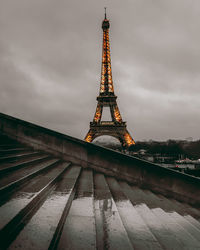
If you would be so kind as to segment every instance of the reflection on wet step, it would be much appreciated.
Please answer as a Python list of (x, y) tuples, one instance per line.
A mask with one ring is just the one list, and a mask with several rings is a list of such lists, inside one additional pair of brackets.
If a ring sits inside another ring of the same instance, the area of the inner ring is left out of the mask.
[[(0, 233), (0, 238), (2, 238), (2, 245), (6, 248), (12, 241), (24, 226), (29, 220), (40, 206), (46, 197), (55, 187), (57, 181), (61, 175), (65, 172), (69, 165), (70, 164), (64, 162), (59, 164), (59, 168), (55, 168), (51, 170), (46, 172), (46, 175), (37, 176), (38, 180), (39, 181), (35, 183), (30, 183), (24, 186), (19, 190), (12, 195), (11, 202), (13, 202), (12, 207), (9, 206), (6, 211), (8, 215), (12, 212), (12, 217), (7, 216), (6, 225), (2, 225), (3, 227)], [(21, 198), (20, 194), (24, 192), (29, 193), (30, 191), (30, 187), (32, 187), (32, 192), (36, 193), (28, 200), (23, 198), (19, 199)], [(0, 215), (4, 217), (4, 209), (7, 203), (0, 207)], [(44, 178), (45, 177), (47, 183), (44, 182), (41, 188), (41, 176)], [(38, 182), (40, 183), (40, 188), (38, 189)], [(20, 199), (20, 204), (19, 202)]]
[[(96, 249), (96, 240), (95, 225), (93, 201), (93, 174), (91, 170), (82, 170), (82, 172), (78, 184), (77, 188), (76, 195), (73, 201), (66, 220), (58, 246), (58, 249)], [(83, 197), (83, 194), (86, 194), (86, 197)]]
[(104, 175), (100, 174), (95, 174), (94, 178), (95, 194), (95, 215), (96, 223), (97, 241), (98, 249), (133, 249), (132, 246), (122, 222), (116, 206), (111, 194), (108, 186), (105, 179)]
[[(22, 241), (24, 249), (48, 249), (49, 246), (59, 227), (59, 222), (62, 217), (63, 213), (68, 209), (71, 203), (71, 199), (73, 199), (73, 192), (76, 181), (80, 172), (80, 167), (74, 167), (74, 169), (69, 169), (62, 177), (55, 188), (48, 196), (46, 200), (29, 222), (21, 232), (13, 243), (8, 249), (15, 249), (19, 247)], [(69, 181), (68, 183), (68, 177), (70, 177)]]
[[(113, 196), (116, 201), (117, 208), (121, 217), (122, 220), (133, 246), (137, 249), (162, 249), (161, 245), (159, 243), (155, 237), (151, 232), (148, 227), (143, 220), (131, 203), (130, 201), (122, 191), (120, 186), (116, 179), (108, 177), (107, 180), (110, 189)], [(120, 198), (118, 198), (118, 193), (119, 195)]]
[(26, 249), (32, 249), (30, 250), (37, 249), (48, 249), (49, 246), (52, 238), (56, 229), (57, 224), (61, 216), (63, 211), (63, 207), (64, 207), (69, 196), (70, 195), (61, 195), (58, 193), (53, 193), (53, 194), (49, 196), (45, 202), (40, 208), (21, 232), (13, 243), (9, 248), (10, 249), (15, 249), (20, 247), (22, 241), (23, 243), (23, 248)]
[(0, 224), (0, 229), (2, 229), (18, 212), (28, 204), (35, 194), (36, 193), (23, 193), (23, 192), (15, 195), (5, 204), (0, 207), (0, 219), (1, 217)]

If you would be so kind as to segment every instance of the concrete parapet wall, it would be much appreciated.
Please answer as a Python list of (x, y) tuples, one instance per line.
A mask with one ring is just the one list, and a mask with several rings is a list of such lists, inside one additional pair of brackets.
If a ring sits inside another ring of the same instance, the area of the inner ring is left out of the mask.
[(200, 206), (200, 179), (168, 169), (152, 163), (133, 157), (122, 154), (115, 151), (98, 146), (45, 128), (4, 114), (0, 113), (0, 132), (21, 142), (34, 147), (34, 148), (44, 150), (77, 164), (81, 164), (84, 167), (90, 167), (111, 176), (127, 181), (131, 183), (164, 195), (185, 202), (189, 203), (195, 206)]

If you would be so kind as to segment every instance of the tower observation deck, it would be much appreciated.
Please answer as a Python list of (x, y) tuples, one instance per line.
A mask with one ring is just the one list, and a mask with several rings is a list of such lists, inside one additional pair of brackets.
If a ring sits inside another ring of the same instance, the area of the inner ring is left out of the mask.
[[(109, 32), (110, 24), (105, 12), (105, 17), (102, 23), (103, 35), (102, 61), (101, 74), (101, 78), (99, 94), (97, 98), (97, 106), (95, 114), (92, 122), (90, 122), (90, 128), (85, 138), (85, 141), (91, 142), (97, 137), (104, 135), (109, 135), (114, 137), (118, 139), (121, 143), (124, 148), (127, 148), (136, 143), (135, 142), (128, 131), (126, 127), (126, 122), (123, 121), (116, 101), (117, 97), (114, 92), (113, 80), (112, 79), (111, 60), (110, 51)], [(101, 121), (102, 116), (102, 112), (104, 107), (110, 107), (111, 121)]]

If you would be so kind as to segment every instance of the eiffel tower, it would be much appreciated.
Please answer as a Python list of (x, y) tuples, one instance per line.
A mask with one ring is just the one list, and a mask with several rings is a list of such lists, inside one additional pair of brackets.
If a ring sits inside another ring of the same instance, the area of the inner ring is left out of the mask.
[[(118, 108), (116, 101), (117, 97), (114, 93), (113, 80), (112, 82), (111, 59), (110, 54), (109, 31), (110, 26), (109, 21), (106, 16), (106, 7), (105, 9), (105, 18), (102, 23), (103, 35), (103, 47), (102, 60), (101, 79), (99, 96), (97, 98), (97, 106), (93, 121), (90, 124), (90, 128), (85, 138), (85, 141), (91, 142), (97, 137), (104, 135), (109, 135), (114, 137), (118, 139), (121, 143), (123, 148), (127, 148), (136, 143), (135, 142), (129, 133), (126, 127), (126, 122), (123, 121)], [(109, 107), (112, 121), (101, 121), (102, 116), (102, 112), (104, 107)]]

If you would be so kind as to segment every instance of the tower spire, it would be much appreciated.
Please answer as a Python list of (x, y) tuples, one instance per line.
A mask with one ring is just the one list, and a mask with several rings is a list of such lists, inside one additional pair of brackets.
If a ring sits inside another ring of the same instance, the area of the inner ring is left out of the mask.
[[(123, 147), (128, 147), (136, 143), (134, 141), (129, 133), (126, 128), (126, 122), (123, 121), (116, 101), (117, 97), (114, 93), (114, 89), (113, 85), (111, 65), (110, 47), (109, 36), (109, 28), (110, 26), (109, 21), (106, 17), (106, 6), (105, 9), (105, 18), (102, 23), (103, 35), (102, 58), (101, 78), (99, 95), (96, 100), (98, 101), (96, 111), (92, 122), (90, 122), (90, 129), (85, 138), (85, 141), (91, 142), (97, 137), (103, 135), (110, 135), (118, 139), (121, 143)], [(104, 107), (110, 107), (111, 121), (101, 121), (102, 116), (102, 112)]]
[(107, 19), (106, 14), (106, 8), (108, 7), (104, 7), (105, 11), (105, 19)]

